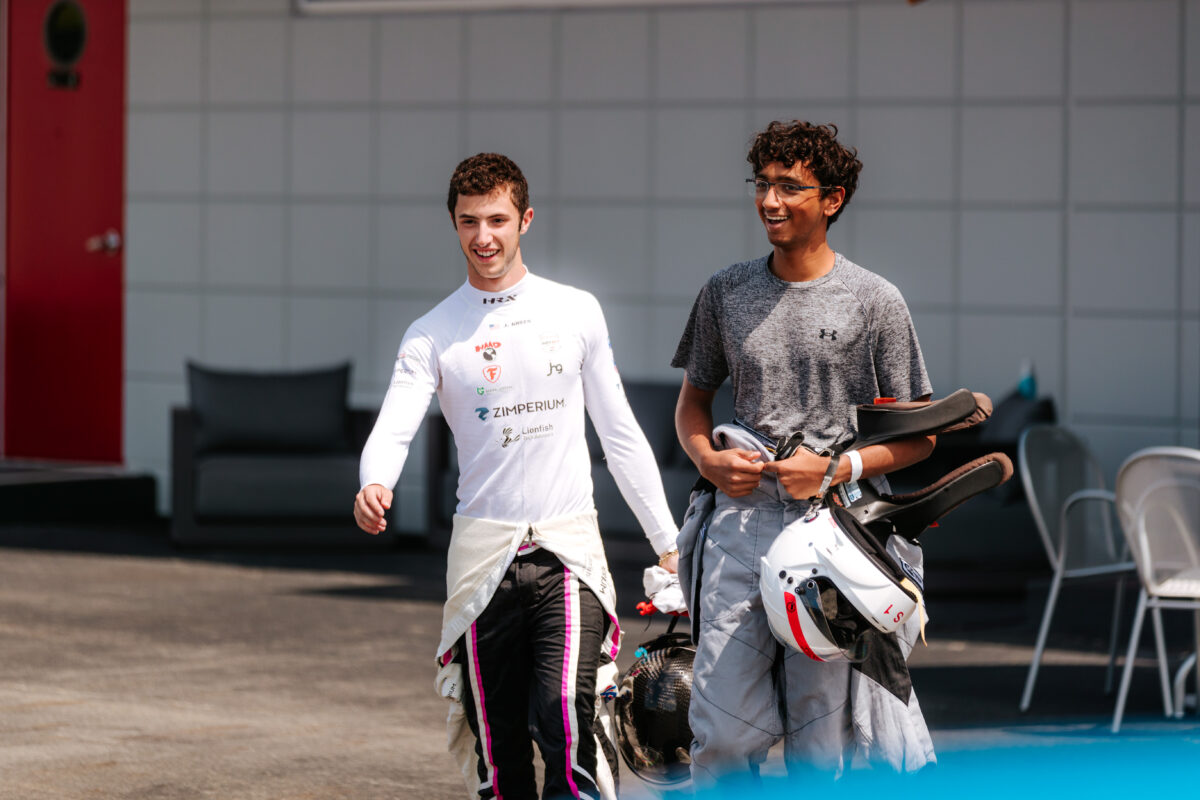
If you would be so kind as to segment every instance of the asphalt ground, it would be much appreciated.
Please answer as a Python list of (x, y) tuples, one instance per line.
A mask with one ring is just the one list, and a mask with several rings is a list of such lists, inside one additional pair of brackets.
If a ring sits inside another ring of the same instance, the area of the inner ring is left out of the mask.
[[(105, 798), (261, 800), (413, 798), (464, 798), (460, 775), (445, 750), (445, 704), (431, 689), (444, 585), (444, 551), (437, 542), (381, 552), (180, 550), (170, 545), (162, 522), (136, 526), (0, 525), (0, 798), (18, 800)], [(911, 660), (913, 678), (945, 772), (986, 752), (1055, 748), (1052, 752), (1098, 752), (1171, 738), (1200, 751), (1200, 726), (1193, 712), (1181, 720), (1164, 720), (1149, 649), (1139, 658), (1124, 729), (1116, 740), (1108, 731), (1114, 700), (1102, 692), (1106, 659), (1103, 636), (1063, 622), (1046, 657), (1032, 710), (1024, 716), (1016, 710), (1036, 629), (1024, 596), (929, 594), (928, 647), (918, 647)], [(632, 613), (640, 593), (640, 572), (652, 557), (644, 541), (616, 540), (607, 546), (622, 605), (630, 609), (620, 666), (630, 664), (636, 644), (666, 627), (663, 619), (647, 622)], [(639, 780), (623, 771), (624, 796), (646, 796)], [(765, 774), (782, 772), (778, 759), (770, 760)]]

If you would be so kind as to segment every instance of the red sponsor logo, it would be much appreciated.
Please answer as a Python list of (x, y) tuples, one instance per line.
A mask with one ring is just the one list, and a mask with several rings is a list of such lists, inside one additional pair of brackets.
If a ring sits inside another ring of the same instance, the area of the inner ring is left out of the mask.
[(499, 380), (501, 372), (501, 367), (498, 365), (490, 365), (483, 368), (482, 372), (485, 380), (491, 383), (495, 383)]

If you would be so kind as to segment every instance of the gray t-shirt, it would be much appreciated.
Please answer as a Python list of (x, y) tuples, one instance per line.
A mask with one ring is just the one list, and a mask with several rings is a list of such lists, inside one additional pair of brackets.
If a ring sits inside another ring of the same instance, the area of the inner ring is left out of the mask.
[(913, 323), (903, 297), (893, 284), (837, 254), (832, 271), (817, 279), (799, 283), (784, 282), (769, 270), (767, 257), (730, 266), (712, 276), (699, 293), (671, 366), (685, 368), (689, 382), (701, 390), (716, 390), (727, 377), (732, 379), (735, 415), (743, 422), (775, 439), (802, 430), (806, 445), (818, 450), (855, 434), (854, 405), (872, 403), (876, 397), (894, 397), (904, 402), (932, 392)]

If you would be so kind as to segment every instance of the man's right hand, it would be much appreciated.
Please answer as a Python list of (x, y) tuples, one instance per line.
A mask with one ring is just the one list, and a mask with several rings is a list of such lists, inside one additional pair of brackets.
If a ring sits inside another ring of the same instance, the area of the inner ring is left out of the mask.
[(763, 466), (760, 452), (734, 448), (723, 450), (713, 450), (703, 455), (700, 467), (700, 474), (712, 483), (729, 497), (742, 497), (748, 495), (758, 486)]
[(391, 507), (393, 496), (393, 491), (378, 484), (370, 484), (360, 490), (356, 496), (354, 512), (355, 521), (361, 529), (370, 534), (375, 535), (385, 530), (387, 523), (384, 517), (385, 511)]

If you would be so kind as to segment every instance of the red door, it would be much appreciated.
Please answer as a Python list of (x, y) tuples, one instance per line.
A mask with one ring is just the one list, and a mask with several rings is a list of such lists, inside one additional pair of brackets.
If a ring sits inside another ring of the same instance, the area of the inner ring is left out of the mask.
[(123, 230), (126, 0), (3, 0), (6, 79), (5, 278), (3, 316), (3, 456), (120, 463), (122, 458), (123, 334)]

